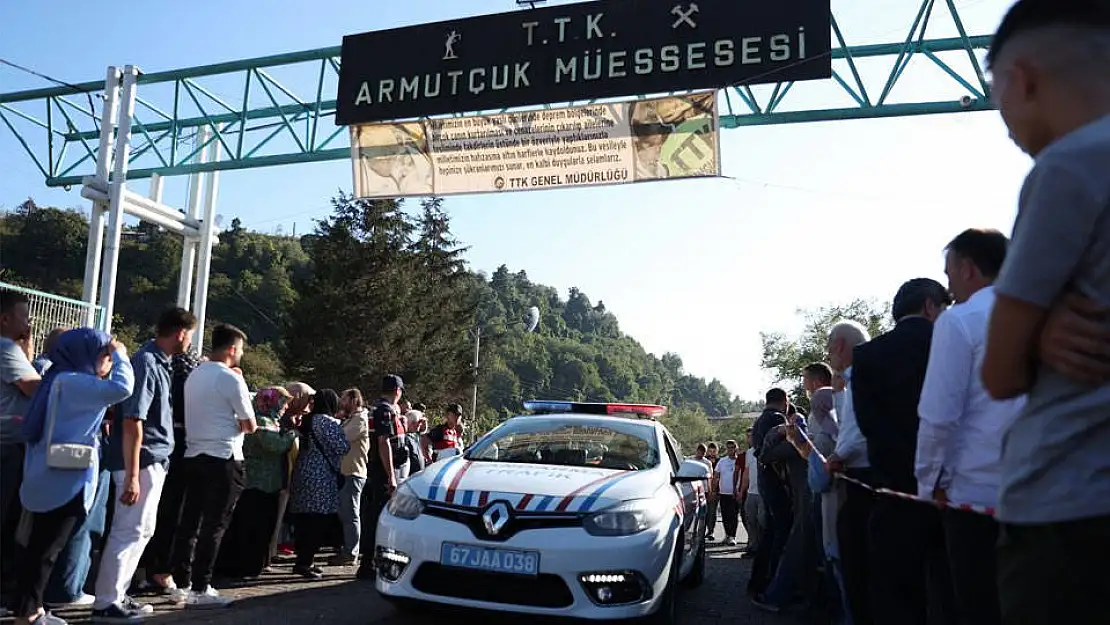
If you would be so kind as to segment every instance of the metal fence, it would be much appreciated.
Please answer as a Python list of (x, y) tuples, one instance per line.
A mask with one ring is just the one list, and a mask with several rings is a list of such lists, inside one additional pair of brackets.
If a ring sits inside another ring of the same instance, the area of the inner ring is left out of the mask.
[(54, 328), (61, 327), (72, 328), (86, 325), (90, 308), (93, 312), (94, 327), (100, 328), (104, 327), (103, 310), (99, 307), (88, 303), (2, 282), (0, 282), (0, 288), (18, 292), (28, 296), (32, 330), (33, 354), (41, 354), (46, 337)]

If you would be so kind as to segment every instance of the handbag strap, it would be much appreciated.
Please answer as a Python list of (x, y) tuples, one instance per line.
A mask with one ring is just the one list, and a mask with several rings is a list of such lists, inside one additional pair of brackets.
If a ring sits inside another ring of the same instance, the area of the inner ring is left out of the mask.
[(309, 428), (309, 434), (315, 446), (324, 460), (329, 469), (338, 476), (342, 477), (342, 472), (337, 467), (333, 465), (330, 459), (325, 452), (324, 448), (320, 443), (316, 435), (315, 428), (315, 420), (318, 415), (314, 415), (313, 420)]
[(46, 445), (48, 449), (52, 444), (52, 439), (54, 431), (57, 411), (61, 389), (61, 383), (63, 378), (60, 374), (53, 382), (48, 400), (48, 410), (46, 440)]

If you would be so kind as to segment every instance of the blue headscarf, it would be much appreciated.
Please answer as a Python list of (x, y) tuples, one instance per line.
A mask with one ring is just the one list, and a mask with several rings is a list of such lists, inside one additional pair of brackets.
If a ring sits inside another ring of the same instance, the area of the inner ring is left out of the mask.
[(100, 357), (111, 342), (111, 337), (104, 332), (91, 328), (76, 328), (62, 334), (48, 356), (53, 364), (45, 373), (25, 415), (22, 425), (23, 434), (29, 444), (37, 443), (42, 438), (48, 411), (48, 404), (52, 386), (58, 375), (62, 373), (82, 373), (90, 375), (97, 375), (96, 368)]

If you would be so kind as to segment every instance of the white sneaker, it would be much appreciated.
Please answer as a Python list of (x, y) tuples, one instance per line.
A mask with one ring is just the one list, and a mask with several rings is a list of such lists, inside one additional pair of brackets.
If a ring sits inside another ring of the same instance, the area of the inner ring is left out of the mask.
[(216, 609), (228, 607), (233, 601), (231, 598), (220, 596), (217, 590), (210, 586), (203, 592), (190, 591), (185, 604), (186, 609)]
[(175, 586), (171, 588), (167, 587), (165, 592), (171, 599), (174, 603), (181, 603), (186, 601), (190, 593), (190, 586), (185, 586), (181, 587)]
[(85, 593), (83, 593), (73, 601), (68, 603), (49, 603), (44, 606), (51, 609), (57, 609), (92, 606), (96, 600), (95, 596)]
[(143, 615), (149, 615), (154, 613), (154, 609), (153, 605), (139, 603), (130, 596), (125, 596), (121, 604), (125, 608), (139, 613)]

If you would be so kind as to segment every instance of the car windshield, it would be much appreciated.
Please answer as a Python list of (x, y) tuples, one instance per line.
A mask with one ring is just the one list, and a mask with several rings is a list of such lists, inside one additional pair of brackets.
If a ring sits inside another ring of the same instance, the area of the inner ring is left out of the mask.
[(643, 470), (658, 466), (660, 456), (653, 425), (630, 420), (578, 418), (562, 416), (521, 416), (509, 420), (478, 442), (466, 456), (470, 460), (591, 467), (625, 470)]

